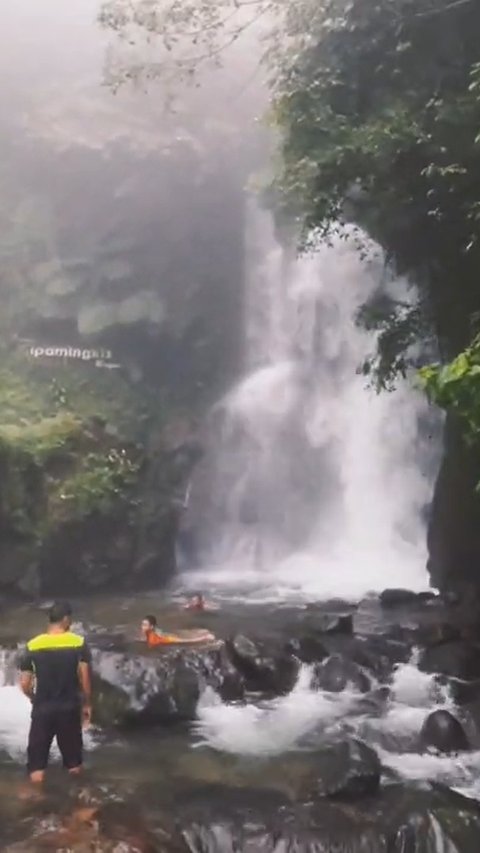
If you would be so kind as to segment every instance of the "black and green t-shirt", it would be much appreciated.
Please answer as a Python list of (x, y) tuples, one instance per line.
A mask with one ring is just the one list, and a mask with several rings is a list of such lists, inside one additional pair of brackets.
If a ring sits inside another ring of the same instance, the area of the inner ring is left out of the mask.
[(33, 700), (33, 712), (41, 712), (70, 710), (80, 706), (81, 700), (78, 667), (80, 662), (91, 663), (91, 654), (89, 648), (83, 637), (70, 632), (63, 633), (48, 633), (39, 635), (28, 642), (25, 652), (21, 658), (19, 667), (22, 672), (29, 672), (34, 675), (35, 685)]

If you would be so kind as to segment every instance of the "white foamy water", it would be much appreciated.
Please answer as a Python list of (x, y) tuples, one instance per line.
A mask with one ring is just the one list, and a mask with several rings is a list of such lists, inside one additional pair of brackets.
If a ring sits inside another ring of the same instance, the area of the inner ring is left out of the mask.
[(364, 696), (352, 690), (337, 694), (313, 690), (311, 686), (311, 668), (302, 667), (297, 684), (290, 694), (262, 704), (249, 703), (242, 705), (226, 704), (211, 690), (206, 691), (198, 704), (196, 730), (199, 745), (205, 744), (218, 751), (241, 755), (275, 755), (298, 748), (313, 748), (322, 746), (333, 737), (344, 735), (360, 737), (376, 750), (385, 768), (408, 780), (442, 782), (472, 797), (480, 797), (480, 752), (461, 753), (453, 756), (418, 752), (418, 737), (424, 720), (432, 710), (442, 708), (455, 713), (455, 707), (447, 688), (438, 684), (435, 676), (419, 672), (414, 657), (411, 662), (396, 668), (391, 687), (391, 695), (382, 713), (371, 716), (365, 709)]
[(297, 258), (277, 241), (270, 215), (251, 204), (247, 242), (247, 276), (245, 328), (245, 376), (214, 409), (206, 433), (207, 454), (191, 484), (189, 516), (197, 535), (200, 566), (185, 576), (186, 584), (211, 586), (227, 594), (247, 590), (258, 599), (346, 597), (350, 599), (393, 585), (419, 590), (427, 587), (424, 511), (429, 502), (436, 465), (436, 442), (421, 437), (419, 424), (427, 415), (427, 403), (408, 381), (400, 381), (395, 392), (376, 395), (357, 370), (375, 347), (375, 336), (354, 322), (359, 309), (371, 296), (392, 294), (410, 304), (417, 298), (415, 292), (404, 280), (388, 280), (380, 251), (371, 243), (369, 260), (362, 260), (352, 240), (339, 238), (312, 256)]
[(278, 754), (294, 748), (302, 738), (320, 724), (327, 727), (349, 712), (356, 700), (355, 694), (345, 693), (338, 695), (312, 691), (310, 687), (311, 675), (310, 667), (303, 667), (296, 685), (290, 694), (259, 706), (252, 703), (243, 705), (227, 705), (209, 688), (198, 704), (196, 732), (201, 742), (221, 751), (252, 755)]
[(21, 761), (25, 759), (26, 746), (30, 722), (31, 704), (16, 686), (2, 686), (0, 690), (0, 747), (8, 753), (12, 759)]
[[(30, 724), (31, 704), (21, 691), (16, 682), (17, 676), (15, 662), (15, 655), (10, 651), (0, 650), (0, 750), (4, 750), (14, 761), (23, 763), (26, 758), (26, 749)], [(84, 744), (87, 750), (95, 747), (95, 741), (92, 732), (86, 732), (84, 738)], [(58, 760), (60, 756), (57, 745), (53, 743), (51, 755), (53, 760)]]

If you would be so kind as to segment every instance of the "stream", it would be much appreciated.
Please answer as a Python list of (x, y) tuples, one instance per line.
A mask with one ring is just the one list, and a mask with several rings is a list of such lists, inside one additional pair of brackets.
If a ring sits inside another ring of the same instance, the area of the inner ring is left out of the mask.
[[(368, 654), (372, 668), (361, 667), (368, 678), (368, 690), (349, 682), (342, 690), (323, 689), (314, 683), (315, 662), (301, 664), (291, 690), (281, 695), (269, 696), (267, 691), (247, 691), (240, 701), (224, 701), (212, 686), (203, 687), (191, 719), (168, 725), (142, 725), (133, 727), (95, 726), (86, 737), (87, 771), (78, 795), (71, 783), (66, 787), (55, 750), (45, 799), (41, 806), (17, 801), (24, 777), (23, 760), (29, 721), (29, 706), (13, 682), (12, 645), (43, 628), (44, 610), (25, 606), (4, 612), (0, 639), (4, 647), (0, 693), (0, 754), (2, 765), (2, 821), (12, 849), (41, 849), (37, 847), (15, 847), (28, 831), (52, 833), (52, 815), (76, 813), (78, 802), (90, 797), (103, 808), (120, 801), (142, 817), (159, 846), (124, 849), (178, 849), (160, 846), (166, 814), (173, 815), (176, 827), (186, 816), (177, 806), (206, 796), (212, 816), (203, 817), (208, 824), (223, 816), (223, 798), (233, 797), (236, 809), (253, 790), (269, 799), (276, 796), (298, 799), (308, 755), (316, 759), (319, 748), (353, 737), (374, 748), (382, 764), (382, 792), (392, 790), (399, 784), (420, 792), (433, 782), (471, 798), (480, 797), (480, 721), (475, 704), (456, 705), (450, 679), (418, 669), (420, 650), (414, 636), (428, 636), (448, 617), (444, 605), (434, 598), (389, 609), (383, 607), (373, 594), (355, 606), (338, 600), (319, 604), (276, 605), (217, 595), (219, 611), (197, 615), (182, 611), (180, 590), (160, 597), (157, 593), (130, 598), (98, 597), (92, 600), (75, 602), (76, 629), (84, 632), (100, 655), (94, 664), (100, 675), (111, 671), (111, 655), (120, 647), (125, 661), (146, 653), (136, 638), (141, 617), (147, 612), (157, 612), (161, 628), (207, 627), (223, 640), (237, 634), (258, 638), (279, 649), (292, 634), (301, 635), (310, 621), (331, 614), (353, 614), (353, 632), (326, 634), (324, 638), (352, 659), (358, 656), (358, 643)], [(449, 711), (462, 721), (469, 740), (469, 750), (447, 755), (419, 746), (419, 734), (430, 711), (441, 709)], [(204, 851), (231, 850), (205, 840), (180, 849)], [(440, 846), (412, 848), (439, 851), (450, 849)], [(80, 827), (74, 831), (77, 844), (83, 843)], [(271, 850), (267, 844), (239, 849)], [(365, 848), (355, 845), (337, 849), (357, 851)], [(166, 653), (149, 653), (151, 662)], [(105, 844), (99, 850), (116, 849)]]

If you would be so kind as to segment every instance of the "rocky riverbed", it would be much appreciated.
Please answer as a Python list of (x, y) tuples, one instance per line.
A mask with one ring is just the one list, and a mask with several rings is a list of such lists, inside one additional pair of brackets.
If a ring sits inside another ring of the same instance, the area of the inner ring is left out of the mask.
[[(480, 786), (480, 651), (474, 622), (457, 606), (429, 595), (412, 595), (391, 591), (380, 598), (368, 598), (357, 606), (340, 601), (297, 607), (224, 603), (219, 611), (201, 617), (179, 611), (175, 601), (159, 604), (156, 595), (133, 601), (108, 599), (77, 603), (78, 616), (93, 648), (96, 691), (95, 728), (88, 736), (88, 772), (80, 787), (67, 789), (60, 769), (53, 765), (44, 799), (34, 804), (18, 799), (29, 710), (13, 683), (16, 647), (25, 635), (42, 628), (43, 610), (26, 607), (5, 611), (1, 631), (4, 686), (0, 689), (1, 815), (4, 850), (190, 851), (196, 853), (344, 851), (350, 853), (437, 853), (480, 850)], [(222, 641), (219, 645), (148, 652), (134, 637), (140, 616), (147, 611), (157, 612), (163, 628), (209, 626)]]

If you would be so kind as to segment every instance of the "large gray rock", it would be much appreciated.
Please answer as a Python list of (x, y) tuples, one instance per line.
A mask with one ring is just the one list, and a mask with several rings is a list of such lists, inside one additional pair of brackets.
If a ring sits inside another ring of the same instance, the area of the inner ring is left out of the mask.
[(460, 641), (453, 641), (430, 647), (423, 651), (419, 660), (419, 667), (423, 672), (437, 673), (454, 678), (469, 680), (475, 680), (480, 678), (480, 650), (478, 645)]
[(293, 687), (296, 681), (298, 673), (298, 661), (286, 652), (266, 650), (263, 645), (253, 641), (244, 635), (239, 634), (228, 640), (226, 646), (228, 654), (234, 666), (244, 677), (249, 688), (253, 690), (276, 694), (288, 693)]
[(349, 613), (344, 614), (324, 613), (319, 613), (315, 615), (308, 615), (305, 619), (305, 623), (310, 632), (327, 635), (332, 634), (342, 634), (349, 635), (353, 633), (353, 614)]
[(480, 611), (478, 597), (480, 590), (478, 567), (480, 559), (480, 503), (477, 489), (480, 473), (476, 448), (468, 444), (463, 437), (461, 425), (449, 416), (445, 427), (444, 455), (435, 488), (428, 531), (429, 560), (428, 568), (433, 586), (442, 590), (458, 590), (468, 585), (476, 592), (477, 601), (475, 602), (477, 617)]
[(190, 853), (295, 853), (414, 853), (476, 853), (480, 847), (480, 813), (476, 802), (446, 790), (408, 788), (396, 784), (373, 797), (363, 798), (359, 804), (333, 801), (316, 801), (308, 805), (292, 805), (277, 795), (254, 790), (240, 794), (218, 786), (184, 800), (178, 822)]
[(359, 665), (338, 654), (331, 656), (321, 663), (316, 665), (312, 682), (312, 686), (316, 689), (324, 690), (337, 693), (343, 691), (349, 686), (363, 693), (367, 693), (370, 689), (371, 685), (371, 681)]
[(378, 789), (380, 783), (381, 765), (378, 757), (375, 751), (359, 740), (345, 740), (325, 747), (316, 753), (317, 769), (315, 782), (310, 792), (310, 796), (332, 797), (349, 799), (374, 794)]
[(467, 736), (460, 721), (446, 710), (437, 710), (428, 715), (423, 724), (420, 734), (420, 743), (423, 748), (432, 748), (440, 752), (448, 754), (468, 750), (470, 746)]
[(243, 695), (243, 684), (241, 676), (233, 670), (222, 648), (210, 649), (176, 647), (137, 654), (102, 651), (94, 648), (93, 657), (94, 681), (94, 719), (100, 726), (144, 726), (195, 720), (198, 701), (203, 690), (208, 686), (213, 687), (225, 701), (241, 699)]
[(390, 588), (383, 591), (380, 595), (380, 603), (383, 608), (392, 608), (413, 605), (419, 602), (418, 594), (413, 591), (401, 588)]

